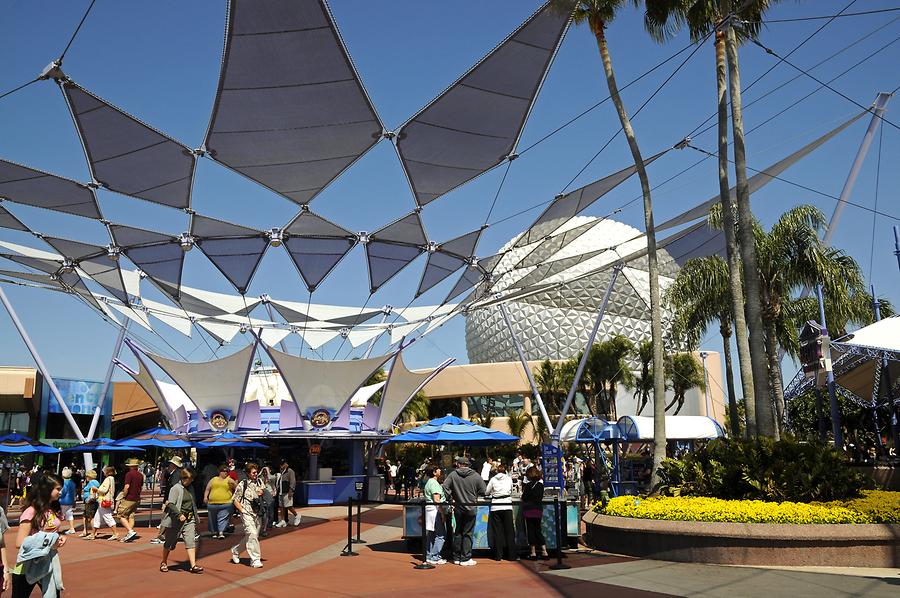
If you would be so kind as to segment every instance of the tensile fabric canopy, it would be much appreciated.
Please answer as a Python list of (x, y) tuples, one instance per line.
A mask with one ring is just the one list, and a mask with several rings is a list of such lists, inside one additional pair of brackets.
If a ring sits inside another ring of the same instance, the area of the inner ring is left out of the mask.
[(486, 428), (469, 421), (451, 415), (447, 415), (430, 421), (418, 427), (397, 435), (385, 441), (393, 443), (403, 442), (408, 443), (439, 444), (457, 444), (478, 446), (520, 441), (519, 437), (513, 436), (499, 431)]
[(109, 438), (101, 437), (84, 443), (63, 449), (63, 452), (114, 452), (125, 451), (142, 452), (145, 450), (136, 446), (128, 446), (118, 445), (116, 440)]
[(116, 445), (127, 447), (142, 447), (151, 446), (163, 448), (192, 448), (193, 444), (182, 436), (164, 428), (157, 427), (149, 429), (127, 438), (116, 441)]
[(60, 449), (52, 447), (26, 436), (16, 433), (11, 433), (0, 437), (0, 453), (9, 453), (20, 454), (31, 453), (54, 454), (59, 453)]
[(222, 448), (268, 448), (268, 446), (229, 431), (224, 431), (213, 436), (195, 442), (193, 446), (199, 450), (205, 449)]

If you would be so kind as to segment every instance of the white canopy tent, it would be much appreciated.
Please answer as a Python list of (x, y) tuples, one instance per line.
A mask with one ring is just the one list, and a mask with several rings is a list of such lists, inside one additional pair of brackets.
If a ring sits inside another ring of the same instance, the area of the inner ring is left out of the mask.
[[(665, 416), (665, 426), (667, 440), (692, 440), (717, 438), (726, 436), (724, 430), (714, 419), (703, 416)], [(654, 436), (654, 418), (645, 416), (622, 416), (617, 423), (626, 441), (652, 441)]]

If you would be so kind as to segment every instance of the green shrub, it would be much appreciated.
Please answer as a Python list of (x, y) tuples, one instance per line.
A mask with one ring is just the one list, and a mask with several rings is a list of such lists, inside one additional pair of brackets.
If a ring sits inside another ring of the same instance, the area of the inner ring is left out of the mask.
[(799, 442), (790, 438), (777, 441), (765, 438), (757, 440), (731, 439), (717, 439), (680, 459), (667, 459), (661, 464), (660, 475), (662, 482), (661, 493), (676, 496), (702, 496), (736, 500), (791, 501), (795, 502), (834, 501), (858, 497), (862, 489), (872, 486), (871, 480), (848, 465), (843, 456), (830, 446), (816, 442)]

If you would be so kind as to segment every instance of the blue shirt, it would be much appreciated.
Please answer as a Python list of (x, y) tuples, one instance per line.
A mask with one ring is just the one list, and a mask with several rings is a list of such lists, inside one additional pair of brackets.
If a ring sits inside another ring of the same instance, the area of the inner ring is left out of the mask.
[(83, 495), (83, 499), (86, 503), (90, 497), (90, 488), (99, 488), (100, 486), (99, 482), (95, 479), (93, 479), (84, 486)]
[(74, 482), (70, 479), (65, 479), (62, 489), (59, 496), (59, 503), (62, 505), (74, 505), (76, 489)]

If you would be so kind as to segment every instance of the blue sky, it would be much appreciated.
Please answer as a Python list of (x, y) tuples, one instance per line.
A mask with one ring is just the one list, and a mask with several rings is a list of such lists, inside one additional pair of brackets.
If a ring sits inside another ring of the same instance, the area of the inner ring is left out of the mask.
[[(225, 17), (225, 1), (132, 3), (98, 0), (63, 62), (65, 73), (82, 86), (192, 147), (199, 146), (206, 129), (219, 73)], [(384, 125), (393, 129), (422, 107), (524, 20), (540, 3), (534, 0), (439, 3), (435, 2), (334, 0), (330, 7)], [(102, 379), (115, 338), (115, 330), (69, 297), (32, 289), (4, 286), (54, 375)], [(85, 160), (59, 90), (50, 82), (39, 82), (0, 101), (0, 157), (80, 180), (88, 180)], [(611, 104), (606, 103), (513, 162), (490, 222), (553, 199), (619, 126)], [(61, 52), (88, 4), (88, 0), (1, 2), (0, 93), (32, 79)], [(393, 150), (382, 142), (312, 202), (313, 209), (352, 230), (374, 230), (410, 211), (415, 205)], [(608, 95), (597, 50), (589, 30), (579, 27), (569, 31), (522, 137), (523, 149)], [(713, 48), (703, 46), (633, 122), (645, 156), (676, 143), (715, 111)], [(194, 208), (196, 212), (264, 229), (285, 224), (297, 211), (296, 205), (204, 159), (195, 184)], [(763, 168), (860, 111), (852, 103), (824, 89), (747, 136), (749, 165)], [(790, 57), (793, 63), (807, 68), (880, 26), (886, 26), (812, 72), (827, 80), (900, 37), (900, 11), (837, 19)], [(890, 228), (898, 219), (878, 216), (873, 229), (873, 213), (848, 205), (833, 243), (855, 257), (868, 275), (871, 266), (876, 291), (900, 305), (900, 284)], [(427, 206), (422, 215), (430, 239), (440, 242), (480, 227), (503, 175), (499, 168)], [(607, 31), (620, 86), (689, 43), (684, 34), (661, 46), (644, 34), (640, 13), (629, 6)], [(792, 181), (837, 197), (868, 122), (867, 116), (784, 175)], [(899, 130), (885, 125), (860, 174), (851, 201), (874, 208), (876, 164), (881, 147), (879, 210), (897, 216)], [(880, 92), (900, 86), (900, 40), (862, 63), (832, 85), (865, 106)], [(782, 64), (745, 94), (745, 103), (772, 89), (776, 91), (746, 111), (745, 120), (748, 131), (817, 87), (816, 83), (794, 71)], [(654, 192), (657, 223), (715, 194), (718, 188), (714, 160), (708, 160)], [(101, 204), (108, 220), (173, 233), (187, 230), (186, 214), (101, 190)], [(362, 305), (368, 294), (364, 255), (357, 247), (313, 296), (313, 302)], [(106, 244), (105, 232), (97, 222), (6, 203), (7, 208), (40, 233)], [(309, 296), (284, 252), (270, 251), (248, 293), (304, 302)], [(776, 181), (754, 196), (753, 211), (767, 226), (787, 207), (810, 202), (831, 215), (835, 200)], [(410, 348), (407, 364), (426, 368), (450, 356), (467, 361), (461, 317)], [(617, 218), (640, 228), (643, 220), (637, 183), (632, 179), (594, 205), (586, 214), (603, 215), (627, 203)], [(422, 257), (372, 297), (368, 305), (406, 306), (412, 297), (425, 261)], [(825, 22), (813, 20), (769, 24), (760, 41), (783, 55)], [(570, 189), (629, 165), (631, 156), (620, 136), (587, 167)], [(184, 283), (225, 293), (234, 291), (198, 251), (188, 253)], [(487, 228), (477, 254), (487, 256), (533, 221), (538, 209)], [(822, 0), (779, 4), (769, 15), (770, 20), (835, 14), (850, 2)], [(33, 362), (5, 313), (0, 315), (0, 364), (27, 365)], [(702, 157), (689, 149), (671, 152), (650, 167), (651, 184), (658, 184)], [(673, 70), (679, 58), (623, 92), (624, 100), (632, 113)], [(743, 82), (747, 84), (777, 61), (753, 45), (742, 49)], [(194, 361), (211, 358), (206, 344), (159, 326), (165, 340)], [(453, 284), (451, 279), (414, 302), (414, 306), (440, 302)], [(892, 8), (895, 3), (878, 0), (856, 0), (847, 12)], [(48, 249), (40, 241), (13, 231), (2, 231), (1, 239)], [(713, 130), (694, 139), (696, 146), (714, 150)], [(703, 348), (720, 351), (721, 341), (711, 329)], [(164, 342), (142, 331), (140, 336), (170, 355)], [(900, 124), (900, 106), (891, 104), (886, 117)], [(299, 351), (299, 339), (289, 336), (288, 348)], [(338, 346), (327, 345), (325, 355), (331, 357)]]

